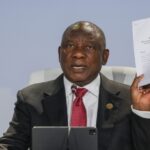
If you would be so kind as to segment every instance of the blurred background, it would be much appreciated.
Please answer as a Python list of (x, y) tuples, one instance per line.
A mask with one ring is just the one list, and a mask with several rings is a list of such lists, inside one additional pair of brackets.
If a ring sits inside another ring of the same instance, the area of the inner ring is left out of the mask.
[(132, 30), (132, 21), (145, 18), (150, 17), (150, 1), (144, 0), (0, 0), (0, 113), (0, 137), (7, 128), (10, 120), (11, 120), (16, 99), (16, 94), (18, 90), (28, 85), (29, 77), (32, 72), (43, 69), (59, 67), (58, 56), (58, 46), (60, 45), (61, 35), (67, 26), (79, 20), (85, 20), (93, 22), (102, 28), (105, 33), (107, 41), (107, 46), (110, 50), (110, 58), (107, 65), (124, 66), (135, 66), (133, 49)]

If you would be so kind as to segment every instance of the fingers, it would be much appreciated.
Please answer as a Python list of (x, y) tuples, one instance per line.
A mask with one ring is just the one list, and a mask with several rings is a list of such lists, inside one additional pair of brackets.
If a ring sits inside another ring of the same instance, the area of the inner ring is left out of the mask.
[(146, 94), (150, 92), (150, 89), (143, 89), (143, 94)]
[(141, 87), (139, 87), (139, 92), (142, 93), (143, 93), (143, 88)]
[(150, 89), (150, 84), (146, 84), (148, 85), (144, 85), (143, 88), (144, 89)]
[(138, 89), (140, 93), (144, 95), (145, 94), (150, 93), (150, 88), (146, 88), (148, 89), (142, 87), (138, 87), (140, 88)]
[(138, 88), (139, 83), (144, 77), (143, 73), (142, 75), (141, 75), (137, 77), (137, 75), (136, 75), (132, 84), (131, 87), (136, 88)]

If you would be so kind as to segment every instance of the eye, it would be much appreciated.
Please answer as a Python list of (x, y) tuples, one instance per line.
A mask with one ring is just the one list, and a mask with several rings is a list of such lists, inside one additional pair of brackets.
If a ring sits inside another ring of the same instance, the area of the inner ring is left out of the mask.
[(66, 46), (67, 49), (73, 49), (75, 47), (74, 44), (70, 43), (69, 42)]
[(95, 47), (91, 45), (89, 45), (85, 47), (85, 50), (90, 52), (95, 51)]

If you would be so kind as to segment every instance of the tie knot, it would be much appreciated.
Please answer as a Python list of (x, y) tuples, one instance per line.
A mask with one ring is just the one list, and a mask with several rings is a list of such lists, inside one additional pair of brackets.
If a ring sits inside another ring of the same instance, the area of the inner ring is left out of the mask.
[(72, 92), (74, 93), (76, 97), (83, 97), (86, 93), (88, 90), (84, 88), (77, 88)]

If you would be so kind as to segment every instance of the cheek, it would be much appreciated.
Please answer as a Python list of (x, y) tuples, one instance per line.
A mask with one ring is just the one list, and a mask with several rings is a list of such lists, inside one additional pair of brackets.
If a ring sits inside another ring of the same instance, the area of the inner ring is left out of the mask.
[(94, 57), (96, 58), (94, 59), (89, 63), (89, 67), (91, 72), (96, 73), (100, 71), (102, 64), (102, 63), (101, 59), (97, 57), (98, 58)]
[[(90, 58), (89, 61), (90, 65), (92, 65), (96, 67), (97, 67), (101, 66), (102, 62), (102, 58), (98, 55), (95, 56)], [(93, 69), (94, 69), (94, 68), (93, 67)]]
[(70, 57), (68, 54), (61, 54), (60, 57), (60, 63), (63, 70), (66, 70), (67, 68), (68, 65), (69, 67)]
[(60, 62), (62, 65), (65, 61), (67, 56), (67, 54), (62, 51), (61, 50), (59, 57)]

